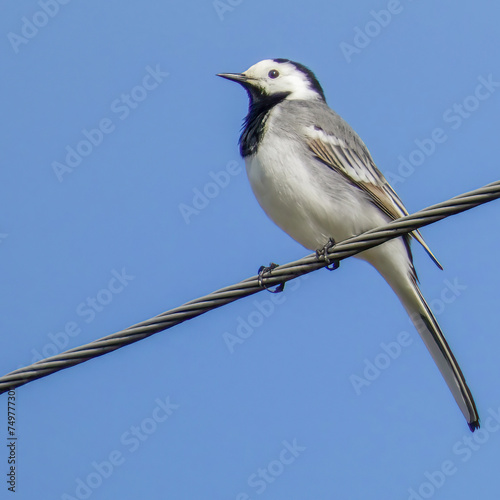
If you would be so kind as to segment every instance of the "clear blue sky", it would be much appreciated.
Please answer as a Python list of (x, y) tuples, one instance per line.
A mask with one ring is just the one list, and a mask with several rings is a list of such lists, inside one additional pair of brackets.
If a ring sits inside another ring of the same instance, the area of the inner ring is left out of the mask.
[[(308, 253), (267, 219), (252, 195), (236, 145), (248, 101), (242, 88), (214, 76), (218, 72), (240, 72), (263, 58), (284, 57), (304, 63), (316, 72), (331, 106), (355, 128), (411, 212), (499, 179), (500, 69), (498, 62), (500, 4), (490, 1), (371, 0), (355, 2), (212, 0), (177, 1), (4, 1), (0, 23), (1, 96), (0, 215), (0, 366), (2, 375), (41, 357), (95, 340), (216, 289), (255, 274), (261, 264), (292, 261)], [(272, 499), (403, 499), (498, 498), (500, 446), (500, 371), (498, 226), (500, 203), (495, 202), (423, 229), (424, 237), (446, 269), (439, 271), (418, 246), (413, 247), (423, 293), (432, 305), (476, 399), (484, 429), (473, 436), (440, 375), (398, 301), (378, 274), (366, 264), (350, 258), (336, 272), (319, 271), (276, 296), (265, 292), (220, 309), (134, 345), (24, 386), (16, 391), (17, 461), (16, 499)], [(0, 396), (0, 477), (0, 498), (8, 498), (7, 399)], [(385, 367), (362, 386), (353, 383), (372, 362)], [(239, 333), (247, 338), (233, 346), (224, 340)]]

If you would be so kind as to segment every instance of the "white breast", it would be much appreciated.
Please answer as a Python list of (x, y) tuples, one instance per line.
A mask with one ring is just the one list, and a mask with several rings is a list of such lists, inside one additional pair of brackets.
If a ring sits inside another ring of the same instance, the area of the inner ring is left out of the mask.
[[(389, 220), (367, 197), (362, 191), (351, 183), (342, 175), (316, 160), (299, 138), (288, 132), (274, 131), (270, 120), (269, 128), (255, 155), (246, 158), (247, 175), (254, 193), (259, 203), (268, 216), (283, 230), (295, 240), (310, 250), (321, 249), (331, 238), (339, 242), (385, 223)], [(355, 256), (366, 260), (376, 267), (387, 279), (394, 273), (408, 273), (408, 255), (402, 239), (398, 238)]]
[(305, 152), (293, 138), (281, 138), (275, 141), (274, 136), (266, 134), (255, 155), (246, 159), (247, 174), (254, 193), (259, 203), (269, 217), (294, 239), (310, 250), (319, 249), (331, 238), (341, 241), (374, 226), (372, 217), (375, 212), (356, 187), (351, 187), (340, 175), (328, 172), (324, 178), (318, 178), (317, 170), (307, 163), (315, 160)]

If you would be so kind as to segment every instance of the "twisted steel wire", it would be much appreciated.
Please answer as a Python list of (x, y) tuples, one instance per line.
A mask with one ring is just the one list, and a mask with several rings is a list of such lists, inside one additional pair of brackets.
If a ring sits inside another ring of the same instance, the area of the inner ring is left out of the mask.
[[(98, 357), (167, 329), (219, 307), (261, 291), (268, 287), (278, 285), (326, 266), (328, 261), (318, 259), (317, 254), (310, 254), (302, 259), (274, 268), (267, 277), (253, 276), (233, 285), (223, 288), (120, 331), (79, 347), (74, 348), (14, 371), (0, 378), (0, 394), (56, 372)], [(500, 197), (500, 180), (483, 187), (455, 197), (384, 225), (339, 243), (328, 250), (328, 260), (339, 261), (349, 257), (394, 238), (452, 215), (460, 213)]]

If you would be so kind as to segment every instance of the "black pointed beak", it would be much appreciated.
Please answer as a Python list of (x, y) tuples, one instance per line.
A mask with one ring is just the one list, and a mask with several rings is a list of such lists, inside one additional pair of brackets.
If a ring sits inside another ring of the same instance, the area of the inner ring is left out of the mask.
[(245, 75), (240, 73), (221, 73), (216, 75), (217, 76), (242, 84), (247, 84), (252, 80)]

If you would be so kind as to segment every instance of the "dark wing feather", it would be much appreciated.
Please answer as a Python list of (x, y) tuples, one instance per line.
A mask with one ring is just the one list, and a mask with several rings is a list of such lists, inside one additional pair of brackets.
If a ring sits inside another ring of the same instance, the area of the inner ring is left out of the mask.
[[(358, 152), (349, 146), (341, 139), (334, 135), (328, 134), (318, 127), (308, 129), (309, 134), (308, 145), (316, 157), (329, 167), (344, 176), (360, 189), (367, 193), (373, 203), (392, 220), (409, 215), (401, 200), (376, 166), (370, 156), (362, 151)], [(441, 265), (426, 244), (418, 230), (410, 233), (424, 248), (436, 265), (442, 269)]]

